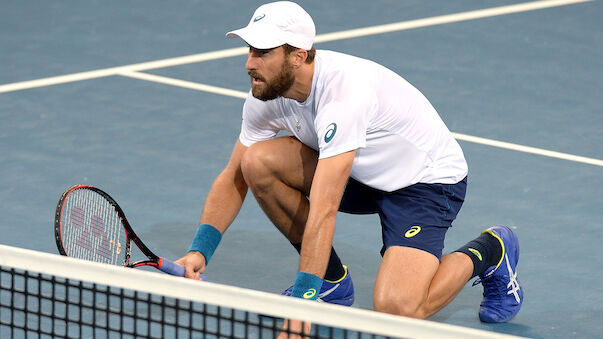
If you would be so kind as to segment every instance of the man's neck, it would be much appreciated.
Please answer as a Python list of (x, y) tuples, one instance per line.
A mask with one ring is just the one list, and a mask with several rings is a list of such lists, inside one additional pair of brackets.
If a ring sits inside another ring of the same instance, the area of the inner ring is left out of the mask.
[(307, 100), (311, 92), (313, 78), (315, 67), (315, 61), (309, 64), (304, 64), (297, 69), (295, 76), (295, 82), (288, 91), (284, 93), (283, 97), (295, 100), (299, 102), (303, 102)]

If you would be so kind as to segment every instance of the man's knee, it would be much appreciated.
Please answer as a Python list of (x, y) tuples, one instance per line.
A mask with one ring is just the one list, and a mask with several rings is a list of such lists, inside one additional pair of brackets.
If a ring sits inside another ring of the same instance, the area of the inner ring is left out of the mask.
[(402, 293), (399, 293), (393, 289), (388, 289), (390, 290), (375, 291), (373, 302), (375, 311), (398, 315), (409, 317), (422, 319), (426, 318), (423, 306), (425, 302), (425, 297), (406, 295)]
[(388, 313), (423, 319), (428, 316), (428, 303), (429, 289), (439, 265), (438, 259), (433, 255), (422, 250), (408, 247), (392, 246), (385, 251), (375, 285), (374, 298), (374, 304), (375, 310)]
[(255, 143), (247, 149), (241, 160), (241, 169), (246, 182), (253, 191), (269, 190), (275, 182), (282, 182), (289, 186), (303, 191), (307, 193), (311, 184), (317, 161), (317, 153), (293, 137), (280, 137), (273, 139)]
[(250, 146), (246, 151), (241, 160), (241, 171), (246, 182), (252, 189), (260, 187), (268, 182), (271, 176), (273, 164), (278, 160), (278, 155), (271, 151), (264, 142), (259, 142)]

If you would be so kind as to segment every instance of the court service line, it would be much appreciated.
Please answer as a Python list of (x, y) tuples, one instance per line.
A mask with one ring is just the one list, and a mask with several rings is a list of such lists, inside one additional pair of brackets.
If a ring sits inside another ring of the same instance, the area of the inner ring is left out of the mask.
[[(603, 166), (603, 160), (596, 159), (564, 153), (538, 148), (516, 144), (490, 139), (452, 132), (453, 136), (458, 140), (481, 144), (499, 148), (528, 153), (549, 157), (599, 166)], [(198, 83), (145, 73), (129, 71), (123, 71), (118, 75), (149, 81), (196, 90), (243, 99), (247, 98), (248, 94), (247, 92), (240, 91)]]
[[(345, 39), (424, 27), (471, 20), (561, 6), (593, 1), (594, 0), (543, 0), (530, 2), (446, 15), (375, 26), (318, 35), (315, 40), (316, 43)], [(111, 76), (128, 71), (141, 71), (175, 66), (211, 60), (243, 55), (247, 53), (247, 47), (235, 48), (147, 62), (65, 75), (0, 85), (0, 93), (29, 89), (91, 79)]]

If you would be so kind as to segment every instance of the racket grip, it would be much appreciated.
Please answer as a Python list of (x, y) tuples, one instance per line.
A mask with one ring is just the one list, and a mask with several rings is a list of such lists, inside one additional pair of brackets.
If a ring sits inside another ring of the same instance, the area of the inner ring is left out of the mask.
[[(164, 258), (160, 258), (158, 269), (165, 273), (170, 274), (176, 276), (184, 277), (185, 275), (185, 268), (182, 266), (166, 259)], [(201, 274), (200, 275), (201, 280), (206, 281), (205, 275)]]

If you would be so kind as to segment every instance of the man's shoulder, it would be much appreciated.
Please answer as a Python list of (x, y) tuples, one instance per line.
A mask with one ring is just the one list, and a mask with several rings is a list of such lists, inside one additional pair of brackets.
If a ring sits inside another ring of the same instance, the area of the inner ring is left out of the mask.
[(319, 49), (321, 50), (317, 50), (316, 54), (319, 58), (336, 59), (341, 59), (360, 58), (346, 53), (331, 50), (327, 50)]
[(359, 61), (364, 60), (364, 59), (347, 54), (339, 52), (328, 50), (318, 50), (317, 55), (318, 63), (322, 65), (324, 70), (329, 71), (345, 70), (351, 68), (348, 66), (352, 66)]
[(383, 72), (391, 72), (385, 67), (371, 60), (349, 54), (327, 50), (317, 50), (317, 59), (320, 76), (330, 82), (334, 78), (340, 77), (344, 78), (348, 81), (363, 79), (365, 80), (359, 82), (362, 83)]
[(329, 50), (317, 50), (317, 57), (319, 61), (330, 66), (334, 68), (348, 68), (348, 66), (357, 67), (383, 67), (383, 66), (369, 59), (363, 58), (363, 57), (345, 53)]
[[(316, 85), (317, 93), (337, 93), (341, 95), (357, 95), (360, 93), (370, 93), (376, 90), (381, 67), (377, 64), (369, 60), (343, 53), (326, 50), (319, 50), (317, 53), (317, 67), (318, 73)], [(336, 99), (340, 97), (339, 95), (334, 96), (329, 95), (330, 98)]]

